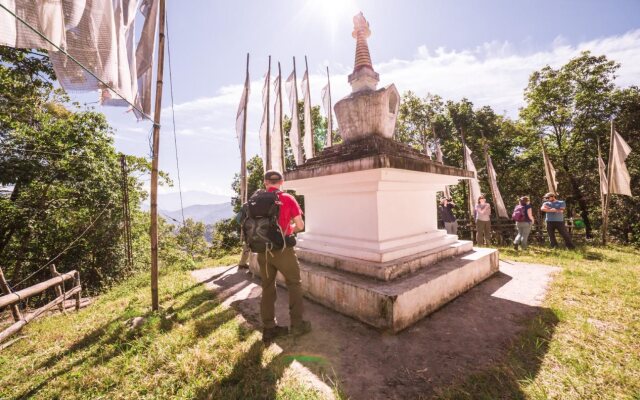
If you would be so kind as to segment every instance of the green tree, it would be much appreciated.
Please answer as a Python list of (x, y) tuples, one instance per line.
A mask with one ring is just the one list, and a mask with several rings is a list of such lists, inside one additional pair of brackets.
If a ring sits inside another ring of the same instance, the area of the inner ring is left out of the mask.
[(558, 174), (559, 182), (559, 192), (565, 194), (569, 202), (577, 204), (582, 218), (585, 223), (587, 236), (591, 236), (593, 227), (590, 214), (599, 202), (599, 195), (590, 188), (598, 187), (597, 174), (587, 173), (594, 170), (597, 151), (596, 140), (607, 143), (608, 133), (608, 122), (612, 116), (614, 109), (612, 101), (615, 88), (615, 73), (620, 65), (602, 56), (594, 56), (584, 51), (580, 56), (573, 59), (563, 66), (557, 69), (547, 66), (533, 73), (525, 90), (526, 107), (521, 110), (521, 117), (528, 126), (542, 137), (550, 155), (561, 168), (562, 173)]

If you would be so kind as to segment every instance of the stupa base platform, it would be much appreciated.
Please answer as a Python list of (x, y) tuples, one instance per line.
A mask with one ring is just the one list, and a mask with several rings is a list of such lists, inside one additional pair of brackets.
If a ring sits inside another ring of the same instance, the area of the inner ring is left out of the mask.
[[(385, 281), (303, 261), (300, 262), (303, 289), (306, 297), (341, 313), (359, 320), (381, 330), (396, 333), (408, 327), (478, 284), (498, 271), (499, 254), (497, 250), (485, 248), (474, 248), (470, 252), (440, 261), (393, 280)], [(257, 258), (254, 254), (250, 263), (251, 271), (259, 277)], [(283, 285), (284, 280), (279, 275), (278, 282)]]

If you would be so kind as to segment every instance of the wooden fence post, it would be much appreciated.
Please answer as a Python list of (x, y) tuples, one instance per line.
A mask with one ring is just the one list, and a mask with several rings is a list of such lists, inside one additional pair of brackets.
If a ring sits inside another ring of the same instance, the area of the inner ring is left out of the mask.
[[(0, 287), (2, 291), (3, 294), (6, 295), (11, 293), (11, 291), (5, 278), (1, 267), (0, 269)], [(10, 308), (15, 322), (22, 320), (22, 316), (20, 312), (17, 304), (13, 304)]]
[[(56, 293), (56, 297), (59, 297), (63, 295), (63, 288), (64, 282), (61, 282), (61, 284), (54, 287), (55, 293)], [(56, 269), (55, 263), (50, 265), (50, 270), (52, 277), (56, 277), (60, 276), (60, 274)], [(66, 314), (65, 306), (64, 301), (63, 302), (58, 305), (58, 306), (60, 310), (63, 314)]]
[[(76, 311), (80, 311), (81, 297), (81, 289), (80, 289), (75, 296), (76, 303), (75, 305)], [(81, 286), (80, 277), (80, 273), (78, 272), (77, 271), (74, 277), (74, 289), (75, 287), (79, 287)]]

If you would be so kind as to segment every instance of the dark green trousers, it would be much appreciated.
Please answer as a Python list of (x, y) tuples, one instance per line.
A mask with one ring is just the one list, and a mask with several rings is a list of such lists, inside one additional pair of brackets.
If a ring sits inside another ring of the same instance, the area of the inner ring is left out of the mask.
[(303, 319), (303, 301), (299, 263), (293, 248), (288, 247), (281, 251), (277, 250), (267, 254), (263, 253), (258, 253), (258, 261), (260, 269), (262, 287), (261, 308), (261, 316), (264, 328), (271, 328), (276, 326), (275, 311), (275, 304), (277, 296), (276, 287), (276, 275), (278, 271), (284, 276), (289, 295), (289, 308), (291, 324), (292, 326), (300, 324)]

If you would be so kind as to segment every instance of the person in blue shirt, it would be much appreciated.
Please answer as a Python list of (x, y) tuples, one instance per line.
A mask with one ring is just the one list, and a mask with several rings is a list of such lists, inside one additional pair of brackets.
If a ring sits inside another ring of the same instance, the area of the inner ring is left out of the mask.
[(560, 233), (568, 249), (574, 249), (575, 247), (568, 232), (567, 232), (564, 221), (564, 212), (566, 205), (564, 201), (558, 200), (556, 195), (553, 193), (547, 193), (544, 197), (544, 202), (540, 210), (546, 213), (545, 218), (551, 248), (557, 248), (558, 245), (555, 234), (556, 229)]

